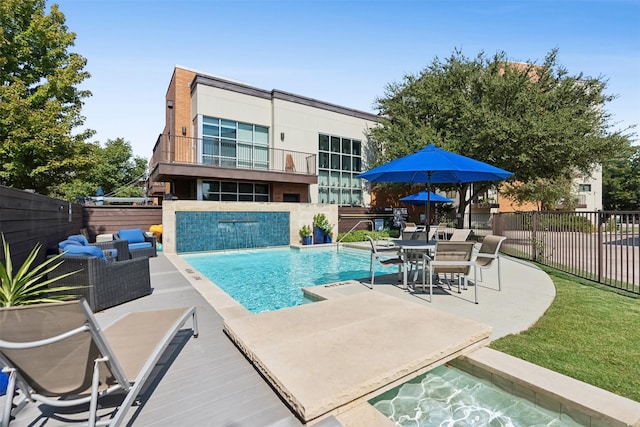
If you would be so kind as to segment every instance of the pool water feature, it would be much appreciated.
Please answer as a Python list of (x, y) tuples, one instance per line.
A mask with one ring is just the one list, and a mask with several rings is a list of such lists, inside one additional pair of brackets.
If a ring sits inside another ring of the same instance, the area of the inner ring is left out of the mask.
[[(301, 249), (285, 248), (198, 254), (183, 254), (181, 257), (233, 298), (253, 313), (276, 310), (311, 302), (302, 292), (302, 288), (349, 280), (368, 279), (370, 256), (368, 251), (344, 248), (338, 252), (335, 248)], [(384, 268), (376, 266), (376, 275), (398, 272), (396, 267)]]
[(372, 405), (399, 426), (418, 426), (422, 427), (439, 426), (503, 426), (507, 427), (552, 426), (576, 427), (581, 425), (565, 415), (539, 407), (528, 400), (511, 394), (484, 380), (453, 367), (442, 365), (371, 400)]

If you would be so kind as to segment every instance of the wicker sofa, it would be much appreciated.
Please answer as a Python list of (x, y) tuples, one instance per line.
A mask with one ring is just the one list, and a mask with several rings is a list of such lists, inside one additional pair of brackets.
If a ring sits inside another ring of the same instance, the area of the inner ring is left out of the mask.
[(73, 271), (79, 271), (67, 277), (56, 281), (50, 284), (52, 288), (62, 286), (85, 286), (81, 288), (64, 292), (70, 295), (78, 295), (85, 298), (94, 312), (103, 310), (107, 308), (133, 300), (151, 293), (149, 262), (148, 258), (143, 257), (121, 261), (109, 261), (90, 256), (63, 256), (61, 265), (47, 275), (48, 279), (60, 276)]

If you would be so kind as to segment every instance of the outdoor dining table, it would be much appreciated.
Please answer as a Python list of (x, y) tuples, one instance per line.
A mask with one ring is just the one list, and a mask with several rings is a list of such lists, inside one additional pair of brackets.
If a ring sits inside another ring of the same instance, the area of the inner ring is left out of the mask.
[(404, 271), (403, 278), (403, 283), (404, 289), (408, 289), (408, 277), (407, 270), (409, 263), (409, 255), (413, 252), (425, 253), (432, 257), (435, 251), (437, 240), (428, 240), (430, 241), (415, 239), (417, 240), (395, 239), (390, 239), (394, 246), (398, 247), (399, 255), (404, 261), (403, 267)]

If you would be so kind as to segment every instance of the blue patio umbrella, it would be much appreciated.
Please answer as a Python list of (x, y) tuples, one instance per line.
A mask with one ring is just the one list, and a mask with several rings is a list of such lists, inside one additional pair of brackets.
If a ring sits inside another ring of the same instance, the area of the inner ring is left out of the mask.
[(410, 204), (417, 205), (425, 205), (425, 214), (426, 222), (429, 222), (428, 217), (429, 219), (430, 210), (428, 204), (437, 203), (451, 203), (454, 201), (431, 191), (422, 191), (402, 198), (401, 197), (400, 201)]
[(388, 182), (425, 183), (427, 195), (427, 211), (426, 224), (427, 236), (429, 231), (430, 183), (444, 183), (455, 184), (486, 181), (500, 181), (509, 178), (513, 173), (474, 159), (444, 150), (430, 144), (414, 153), (394, 160), (362, 173), (358, 177), (373, 182)]
[(453, 200), (447, 198), (436, 193), (432, 192), (427, 193), (427, 191), (423, 191), (401, 198), (400, 201), (410, 204), (415, 205), (423, 205), (427, 203), (453, 203)]

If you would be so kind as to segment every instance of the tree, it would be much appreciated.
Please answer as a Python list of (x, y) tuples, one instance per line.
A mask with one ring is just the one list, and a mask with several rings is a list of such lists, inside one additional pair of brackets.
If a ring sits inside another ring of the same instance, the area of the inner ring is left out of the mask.
[(636, 146), (628, 145), (624, 150), (603, 164), (603, 201), (604, 209), (609, 210), (640, 210), (640, 146)]
[(72, 201), (80, 197), (88, 197), (95, 196), (98, 186), (102, 187), (105, 195), (110, 194), (120, 197), (142, 197), (142, 189), (139, 185), (140, 180), (144, 175), (147, 169), (147, 159), (133, 155), (130, 143), (121, 138), (106, 141), (104, 148), (98, 143), (87, 144), (87, 155), (85, 159), (89, 167), (78, 169), (71, 180), (53, 187), (52, 191), (55, 196)]
[[(375, 101), (382, 117), (381, 126), (371, 129), (369, 136), (373, 143), (373, 166), (408, 154), (431, 143), (448, 150), (486, 162), (515, 173), (511, 180), (526, 183), (540, 178), (550, 180), (570, 177), (577, 173), (588, 174), (595, 163), (600, 163), (618, 151), (624, 138), (621, 132), (610, 132), (610, 115), (602, 106), (615, 97), (603, 93), (607, 82), (601, 78), (588, 78), (580, 74), (571, 77), (566, 70), (557, 64), (557, 50), (552, 50), (541, 65), (508, 62), (505, 52), (489, 58), (482, 52), (474, 59), (469, 59), (457, 50), (443, 62), (436, 57), (432, 64), (416, 75), (406, 75), (400, 83), (392, 83), (387, 86), (384, 96)], [(484, 192), (491, 183), (475, 183), (472, 194), (468, 195), (469, 184), (457, 186), (461, 201), (458, 212), (463, 213), (466, 207), (475, 196)]]
[(572, 188), (572, 178), (560, 177), (555, 179), (540, 178), (532, 180), (528, 182), (515, 182), (501, 188), (501, 193), (507, 197), (520, 204), (529, 203), (535, 203), (540, 211), (544, 211), (555, 210), (559, 201), (563, 200), (564, 209), (571, 210), (575, 207), (575, 197)]
[(86, 158), (92, 148), (83, 142), (95, 133), (89, 129), (72, 135), (72, 130), (85, 122), (80, 114), (82, 99), (91, 95), (90, 91), (78, 89), (78, 85), (90, 76), (83, 70), (87, 60), (76, 53), (68, 52), (75, 42), (75, 34), (67, 30), (64, 16), (55, 4), (51, 6), (50, 13), (45, 14), (45, 0), (2, 0), (0, 7), (0, 183), (19, 188), (30, 188), (47, 195), (52, 185), (73, 179), (74, 172), (87, 166)]

